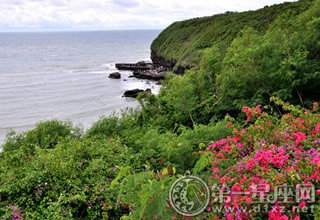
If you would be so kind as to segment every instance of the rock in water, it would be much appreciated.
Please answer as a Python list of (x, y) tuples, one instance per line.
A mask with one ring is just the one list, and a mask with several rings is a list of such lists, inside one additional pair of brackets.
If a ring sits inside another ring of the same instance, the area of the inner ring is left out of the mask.
[(130, 77), (134, 77), (140, 79), (158, 80), (162, 80), (165, 79), (166, 73), (166, 69), (163, 67), (159, 65), (154, 65), (153, 63), (149, 63), (141, 61), (137, 63), (118, 63), (116, 64), (116, 68), (119, 70), (128, 70), (133, 71), (133, 76), (128, 76)]
[(109, 78), (114, 79), (120, 79), (121, 78), (121, 74), (118, 72), (113, 73), (109, 74)]
[(146, 91), (139, 89), (127, 90), (123, 95), (123, 97), (130, 97), (135, 98), (140, 94), (138, 93), (151, 94), (151, 90), (150, 88), (148, 89), (144, 90)]
[(144, 90), (136, 89), (132, 89), (134, 90), (129, 90), (125, 91), (125, 94), (124, 92), (123, 97), (130, 97), (135, 98), (137, 97), (139, 93), (144, 92)]
[(166, 73), (163, 71), (159, 71), (155, 69), (151, 70), (138, 70), (133, 72), (134, 77), (140, 79), (156, 80), (156, 81), (165, 79), (165, 77)]
[(115, 64), (116, 68), (119, 70), (129, 70), (133, 71), (138, 70), (148, 70), (153, 68), (153, 64), (152, 63), (148, 63), (141, 61), (137, 63), (119, 63)]

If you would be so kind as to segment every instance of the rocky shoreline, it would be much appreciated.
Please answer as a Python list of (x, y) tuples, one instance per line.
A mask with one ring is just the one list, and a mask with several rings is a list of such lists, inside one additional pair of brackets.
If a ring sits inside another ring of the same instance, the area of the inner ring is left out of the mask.
[[(166, 76), (166, 72), (168, 69), (158, 64), (156, 64), (149, 62), (139, 61), (141, 62), (133, 63), (116, 63), (115, 66), (118, 70), (132, 71), (133, 74), (129, 76), (129, 79), (133, 77), (139, 79), (158, 81), (164, 80)], [(123, 95), (123, 97), (128, 97), (135, 98), (137, 97), (139, 93), (151, 93), (151, 89), (144, 90), (138, 89), (135, 89), (131, 90), (127, 90)], [(120, 72), (110, 73), (109, 78), (116, 79), (120, 79), (122, 74), (118, 73)]]
[(140, 93), (147, 94), (151, 94), (151, 89), (142, 90), (140, 89), (132, 89), (134, 90), (129, 90), (125, 91), (125, 94), (124, 92), (123, 97), (126, 97), (137, 98), (137, 97)]
[(115, 65), (118, 70), (126, 70), (133, 71), (133, 77), (140, 79), (156, 80), (155, 81), (166, 79), (165, 78), (167, 69), (163, 66), (152, 63), (141, 61), (140, 62), (134, 63), (118, 63)]

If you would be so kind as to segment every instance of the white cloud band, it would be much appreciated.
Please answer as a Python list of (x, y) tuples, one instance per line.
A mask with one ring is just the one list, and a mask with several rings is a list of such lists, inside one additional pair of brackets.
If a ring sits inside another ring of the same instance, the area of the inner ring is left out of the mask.
[(94, 29), (98, 30), (105, 29), (132, 29), (163, 28), (177, 20), (181, 20), (195, 17), (211, 15), (228, 11), (238, 11), (253, 10), (268, 5), (285, 2), (282, 0), (227, 0), (229, 1), (221, 0), (148, 0), (0, 0), (0, 30), (46, 30), (50, 29), (59, 30), (76, 29), (81, 30)]

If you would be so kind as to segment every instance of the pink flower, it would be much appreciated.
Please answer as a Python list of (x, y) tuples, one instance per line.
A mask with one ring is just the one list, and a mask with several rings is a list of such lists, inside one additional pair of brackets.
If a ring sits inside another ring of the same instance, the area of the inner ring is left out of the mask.
[(237, 136), (234, 136), (232, 140), (232, 141), (237, 142), (241, 141), (241, 137)]
[(301, 140), (302, 141), (306, 140), (306, 134), (301, 132), (296, 132), (298, 133), (294, 133), (293, 136), (295, 139), (295, 141), (296, 145), (301, 146), (302, 146)]
[(312, 159), (313, 160), (309, 162), (311, 163), (309, 164), (314, 165), (320, 166), (320, 156), (318, 155), (316, 156)]
[(298, 206), (300, 208), (302, 208), (306, 206), (306, 203), (303, 199)]
[(234, 220), (235, 218), (231, 215), (233, 214), (227, 214), (226, 218), (227, 216), (227, 220)]
[(22, 211), (16, 206), (14, 204), (12, 207), (11, 205), (12, 211), (12, 219), (15, 220), (23, 220), (24, 218), (23, 219), (23, 215)]
[(269, 218), (267, 219), (272, 220), (287, 220), (290, 218), (286, 215), (282, 215), (281, 211), (281, 207), (277, 204), (276, 204), (271, 211), (268, 212)]
[[(318, 150), (320, 143), (320, 114), (318, 109), (316, 114), (311, 111), (306, 111), (298, 117), (289, 113), (280, 118), (269, 115), (264, 117), (258, 105), (256, 108), (250, 108), (246, 106), (243, 109), (247, 117), (247, 121), (251, 124), (246, 124), (243, 129), (239, 129), (234, 128), (233, 135), (221, 140), (215, 142), (209, 148), (213, 153), (209, 162), (211, 164), (211, 177), (213, 182), (221, 183), (219, 185), (231, 183), (234, 184), (231, 188), (228, 188), (231, 200), (221, 200), (223, 207), (243, 207), (249, 210), (253, 205), (254, 200), (250, 197), (253, 193), (261, 199), (266, 199), (270, 192), (274, 192), (276, 186), (293, 184), (291, 177), (298, 176), (303, 186), (298, 184), (296, 192), (299, 193), (300, 201), (295, 205), (288, 205), (278, 202), (271, 208), (274, 210), (267, 213), (269, 220), (300, 220), (299, 213), (299, 209), (305, 208), (309, 205), (308, 201), (311, 197), (311, 192), (303, 188), (307, 186), (312, 186), (320, 181), (320, 150)], [(244, 214), (236, 211), (228, 211), (216, 215), (220, 217), (230, 219), (250, 219), (261, 216), (255, 213), (248, 212)], [(320, 196), (320, 188), (316, 187), (317, 196)], [(291, 111), (288, 104), (287, 107), (282, 107)], [(209, 207), (208, 210), (212, 211), (214, 207)], [(244, 192), (244, 194), (238, 195), (238, 192)], [(232, 163), (227, 162), (232, 159)], [(227, 126), (231, 126), (230, 122)]]
[(314, 102), (313, 105), (313, 112), (317, 111), (319, 108), (318, 104), (319, 106), (319, 103), (318, 102)]
[(246, 164), (245, 167), (247, 170), (250, 170), (254, 168), (255, 166), (255, 160), (251, 158), (250, 158)]
[(310, 134), (315, 135), (319, 133), (320, 129), (320, 123), (318, 123), (314, 131), (311, 131)]
[(219, 172), (219, 168), (214, 168), (212, 172), (212, 173), (216, 173)]
[(247, 117), (246, 122), (248, 123), (255, 114), (261, 114), (261, 108), (260, 110), (261, 105), (257, 105), (256, 107), (252, 109), (247, 106), (243, 107), (242, 110), (245, 114), (246, 112)]
[(207, 149), (208, 151), (212, 149), (220, 148), (226, 144), (227, 142), (227, 140), (226, 139), (222, 139), (216, 142), (212, 145), (210, 145)]
[(246, 197), (245, 200), (248, 205), (250, 205), (252, 203), (253, 199), (249, 197)]

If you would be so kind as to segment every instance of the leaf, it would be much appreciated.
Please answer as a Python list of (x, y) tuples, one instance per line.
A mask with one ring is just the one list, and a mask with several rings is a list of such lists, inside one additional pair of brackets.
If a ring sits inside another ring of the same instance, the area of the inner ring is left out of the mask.
[(119, 172), (117, 177), (111, 182), (110, 188), (112, 189), (115, 185), (119, 183), (119, 181), (122, 177), (126, 176), (131, 173), (132, 168), (129, 166), (121, 168), (120, 172)]

